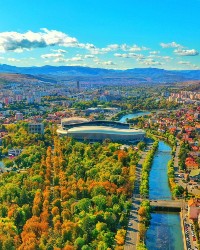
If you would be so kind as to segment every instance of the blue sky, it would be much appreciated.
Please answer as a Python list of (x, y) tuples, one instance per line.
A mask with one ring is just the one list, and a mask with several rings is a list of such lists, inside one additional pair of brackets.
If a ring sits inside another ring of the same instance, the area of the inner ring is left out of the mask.
[(78, 65), (94, 67), (111, 68), (122, 69), (140, 67), (153, 67), (169, 69), (200, 69), (200, 21), (199, 16), (200, 0), (116, 0), (42, 0), (27, 1), (23, 0), (0, 0), (0, 63), (22, 66), (61, 65)]

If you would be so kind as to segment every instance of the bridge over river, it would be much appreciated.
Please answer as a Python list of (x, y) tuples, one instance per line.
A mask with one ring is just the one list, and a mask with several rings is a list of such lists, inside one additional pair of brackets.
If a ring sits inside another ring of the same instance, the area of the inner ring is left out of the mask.
[[(179, 199), (173, 200), (169, 198), (171, 197), (159, 197), (158, 201), (157, 199), (150, 200), (150, 205), (154, 208), (162, 208), (162, 210), (165, 210), (166, 207), (166, 211), (168, 208), (183, 209), (185, 206), (185, 201), (183, 197), (181, 196), (177, 198)], [(139, 200), (141, 201), (146, 199), (150, 199), (149, 198), (147, 195), (146, 197), (138, 195), (133, 195), (133, 199)]]
[(178, 208), (183, 209), (185, 204), (185, 201), (183, 200), (152, 200), (154, 201), (150, 201), (150, 204), (152, 207), (163, 208), (162, 210), (164, 210), (164, 208), (168, 209), (169, 208), (176, 208), (174, 209)]

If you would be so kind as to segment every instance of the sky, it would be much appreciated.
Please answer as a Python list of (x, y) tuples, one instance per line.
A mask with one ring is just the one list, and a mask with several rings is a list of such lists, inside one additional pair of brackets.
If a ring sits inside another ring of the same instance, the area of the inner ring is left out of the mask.
[(200, 4), (200, 0), (81, 0), (0, 0), (0, 64), (6, 64), (18, 66), (32, 66), (53, 65), (57, 66), (66, 65), (78, 65), (99, 68), (122, 69), (154, 67), (154, 68), (175, 69), (200, 69), (200, 20), (199, 16)]

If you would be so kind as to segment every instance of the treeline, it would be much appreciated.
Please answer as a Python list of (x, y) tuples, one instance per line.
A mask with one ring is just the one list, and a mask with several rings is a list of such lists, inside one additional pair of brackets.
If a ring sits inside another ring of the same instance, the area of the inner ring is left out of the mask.
[(178, 156), (179, 160), (179, 167), (181, 170), (185, 170), (185, 161), (190, 150), (189, 144), (186, 142), (182, 142), (180, 145), (180, 151)]
[(175, 182), (175, 178), (174, 173), (175, 175), (174, 164), (174, 158), (172, 158), (168, 163), (167, 168), (168, 166), (168, 172), (167, 170), (168, 177), (170, 188), (172, 192), (172, 195), (174, 198), (180, 196), (184, 193), (184, 188), (181, 186), (176, 184)]
[(157, 140), (153, 143), (152, 147), (147, 154), (147, 155), (143, 164), (142, 165), (141, 183), (140, 188), (140, 195), (144, 196), (148, 196), (149, 194), (149, 175), (153, 159), (153, 157), (158, 147), (158, 140)]
[(150, 215), (151, 209), (150, 202), (151, 201), (147, 200), (142, 201), (142, 202), (138, 211), (139, 217), (139, 243), (137, 247), (137, 250), (145, 250), (147, 249), (145, 245), (145, 238), (146, 232), (149, 226), (151, 218), (151, 213)]
[[(37, 147), (37, 140), (32, 147), (36, 147), (33, 151), (29, 150), (31, 146), (27, 145), (24, 152), (19, 160), (22, 168), (27, 167), (27, 171), (23, 173), (16, 173), (12, 172), (2, 174), (0, 181), (0, 249), (5, 250), (12, 250), (16, 249), (21, 250), (56, 250), (60, 249), (67, 250), (119, 249), (123, 249), (131, 202), (129, 202), (132, 192), (134, 181), (135, 166), (139, 159), (138, 153), (131, 148), (121, 150), (120, 145), (115, 143), (91, 144), (77, 142), (71, 139), (58, 138), (51, 133), (53, 139), (53, 147), (44, 145), (45, 152), (41, 150), (41, 155), (38, 155), (37, 160), (32, 160), (35, 153), (39, 153), (41, 147)], [(16, 141), (16, 137), (17, 130), (13, 134)]]

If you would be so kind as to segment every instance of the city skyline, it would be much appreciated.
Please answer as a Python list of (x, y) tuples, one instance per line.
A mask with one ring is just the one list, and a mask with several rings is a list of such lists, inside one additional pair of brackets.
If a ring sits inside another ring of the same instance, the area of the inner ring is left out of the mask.
[(199, 28), (200, 22), (197, 17), (200, 4), (200, 0), (186, 1), (179, 1), (166, 0), (161, 2), (157, 0), (149, 2), (143, 1), (120, 1), (116, 2), (112, 0), (108, 2), (104, 0), (99, 4), (91, 0), (79, 1), (74, 2), (70, 1), (64, 2), (60, 0), (56, 2), (52, 1), (35, 1), (30, 3), (26, 3), (19, 1), (10, 0), (9, 2), (2, 2), (0, 12), (1, 16), (0, 39), (0, 64), (9, 64), (18, 66), (67, 65), (76, 65), (103, 68), (119, 69), (153, 67), (168, 69), (200, 69), (199, 50), (200, 52), (200, 32)]

